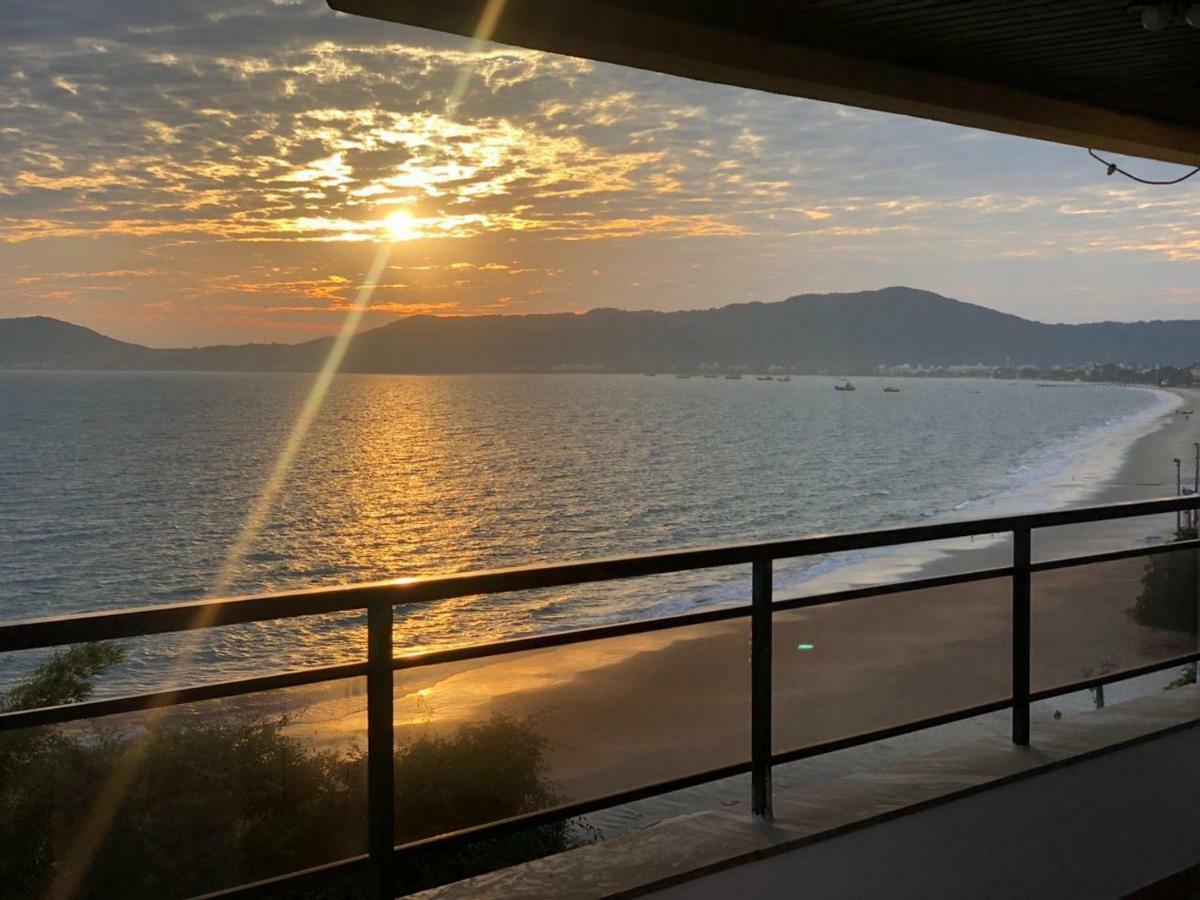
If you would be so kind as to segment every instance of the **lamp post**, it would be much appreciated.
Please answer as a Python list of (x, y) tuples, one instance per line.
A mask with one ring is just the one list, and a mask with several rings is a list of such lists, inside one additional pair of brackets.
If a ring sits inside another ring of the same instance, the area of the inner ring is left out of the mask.
[[(1173, 461), (1176, 467), (1177, 493), (1177, 497), (1181, 495), (1181, 458), (1174, 458)], [(1177, 509), (1176, 516), (1176, 536), (1178, 537), (1181, 530), (1181, 512)]]
[[(1200, 498), (1200, 442), (1194, 442), (1195, 454), (1195, 465), (1193, 495)], [(1194, 508), (1191, 512), (1193, 530), (1200, 530), (1200, 508)]]

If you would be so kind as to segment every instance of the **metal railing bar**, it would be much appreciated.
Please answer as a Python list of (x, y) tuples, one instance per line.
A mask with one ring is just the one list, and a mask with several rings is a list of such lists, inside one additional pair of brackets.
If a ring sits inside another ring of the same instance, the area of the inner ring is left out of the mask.
[(369, 877), (368, 894), (374, 900), (389, 900), (395, 896), (394, 823), (395, 808), (394, 767), (395, 746), (394, 721), (393, 639), (394, 607), (388, 603), (377, 600), (369, 609), (367, 697), (367, 794)]
[(491, 642), (401, 655), (393, 660), (393, 669), (405, 670), (451, 662), (466, 661), (514, 653), (562, 646), (603, 639), (608, 639), (744, 618), (750, 616), (751, 608), (748, 604), (657, 618), (631, 621)]
[(1030, 697), (1032, 701), (1046, 700), (1087, 689), (1109, 684), (1200, 661), (1200, 650), (1141, 666), (1121, 670), (1066, 684), (1031, 692)]
[(806, 746), (794, 750), (775, 753), (772, 757), (773, 764), (780, 765), (827, 753), (850, 748), (978, 716), (1011, 708), (1012, 704), (1011, 698), (1005, 698), (978, 705), (853, 735)]
[[(350, 663), (155, 692), (0, 714), (0, 732), (28, 727), (65, 723), (85, 719), (228, 697), (349, 677), (366, 676), (366, 663)], [(740, 605), (653, 619), (633, 621), (398, 656), (394, 659), (393, 669), (403, 670), (567, 645), (601, 639), (622, 637), (750, 617), (751, 605)], [(773, 612), (860, 598), (1004, 577), (1011, 573), (1011, 567), (996, 568), (847, 590), (775, 602)]]
[[(365, 663), (349, 663), (188, 687), (0, 714), (0, 732), (69, 722), (183, 704), (217, 699), (367, 674)], [(750, 604), (646, 620), (640, 620), (399, 656), (394, 659), (393, 669), (403, 670), (585, 642), (744, 618), (751, 614)], [(1012, 566), (1008, 566), (863, 587), (775, 601), (772, 612), (776, 612), (1012, 576)], [(1032, 564), (1032, 571), (1037, 572), (1188, 549), (1200, 549), (1200, 540), (1172, 543)]]
[(918, 579), (888, 583), (819, 594), (789, 598), (774, 602), (773, 611), (778, 612), (858, 599), (975, 582), (993, 579), (1010, 577), (1013, 571), (1011, 566), (999, 567)]
[(269, 675), (97, 700), (91, 700), (34, 709), (0, 713), (0, 733), (25, 728), (58, 724), (125, 713), (143, 711), (324, 682), (349, 677), (361, 677), (367, 674), (367, 663), (358, 662), (282, 672)]
[(0, 652), (34, 649), (103, 640), (115, 640), (265, 621), (340, 613), (364, 613), (372, 597), (397, 590), (391, 583), (342, 586), (278, 594), (258, 595), (82, 613), (67, 616), (23, 620), (0, 624)]
[(1189, 539), (1189, 540), (1166, 542), (1138, 547), (1079, 556), (1058, 558), (1033, 563), (1030, 570), (1035, 573), (1098, 563), (1117, 561), (1125, 559), (1189, 550), (1200, 550), (1200, 539)]
[[(188, 687), (4, 713), (0, 713), (0, 733), (23, 728), (66, 723), (86, 719), (218, 699), (351, 677), (364, 677), (367, 673), (367, 663), (357, 662), (304, 669)], [(657, 619), (635, 621), (508, 640), (398, 656), (392, 662), (396, 671), (546, 648), (748, 617), (751, 609), (747, 606), (721, 608)]]
[(746, 761), (582, 801), (552, 807), (399, 845), (394, 850), (399, 861), (427, 852), (446, 849), (495, 838), (526, 829), (560, 822), (594, 812), (749, 773), (752, 763)]
[(768, 558), (754, 562), (752, 577), (752, 599), (750, 673), (751, 677), (750, 740), (752, 769), (751, 774), (751, 810), (755, 816), (765, 818), (772, 817), (772, 712), (773, 702), (772, 689), (773, 609), (772, 605), (773, 587), (772, 563)]
[[(579, 802), (554, 807), (400, 845), (396, 849), (397, 856), (404, 858), (417, 853), (446, 848), (496, 837), (516, 831), (561, 821), (601, 810), (751, 772), (751, 762), (747, 761)], [(1012, 700), (1005, 698), (975, 706), (904, 723), (771, 756), (772, 765), (777, 765), (836, 750), (843, 749), (1009, 708)]]
[(670, 551), (619, 558), (549, 564), (411, 579), (396, 579), (366, 584), (100, 612), (18, 621), (0, 625), (0, 652), (247, 623), (266, 620), (364, 610), (374, 597), (386, 596), (393, 605), (582, 584), (746, 564), (764, 556), (774, 560), (1007, 532), (1021, 527), (1040, 528), (1160, 514), (1200, 507), (1200, 497), (1190, 496), (1070, 509), (1025, 515), (819, 535), (759, 543)]
[(1200, 508), (1200, 496), (1181, 496), (1145, 500), (1125, 501), (1120, 503), (1062, 509), (1011, 517), (1012, 523), (1007, 530), (1023, 522), (1033, 529), (1037, 529), (1162, 514), (1191, 509)]
[(253, 882), (237, 885), (196, 896), (192, 900), (212, 900), (232, 898), (278, 897), (281, 891), (305, 888), (327, 883), (336, 878), (366, 873), (368, 858), (366, 854), (361, 855)]
[[(368, 706), (369, 854), (218, 891), (205, 896), (261, 896), (366, 870), (372, 896), (391, 896), (395, 862), (411, 855), (475, 842), (750, 772), (754, 813), (770, 815), (770, 767), (1011, 708), (1014, 712), (1013, 740), (1028, 743), (1028, 703), (1200, 660), (1200, 651), (1036, 692), (1029, 690), (1029, 573), (1200, 547), (1200, 539), (1030, 563), (1031, 532), (1040, 529), (1200, 509), (1200, 495), (1001, 517), (801, 537), (791, 539), (483, 571), (42, 618), (0, 624), (0, 653), (308, 616), (368, 611), (368, 661), (74, 704), (0, 714), (0, 732), (366, 675)], [(485, 824), (395, 847), (393, 843), (393, 671), (740, 618), (751, 616), (757, 641), (752, 760)], [(1004, 577), (1012, 578), (1014, 595), (1013, 696), (780, 753), (770, 752), (769, 635), (773, 612)], [(754, 604), (637, 621), (395, 657), (391, 646), (395, 606), (719, 568), (752, 564)], [(770, 571), (775, 560), (1005, 533), (1014, 534), (1014, 560), (1012, 565), (771, 602)]]
[(1030, 736), (1031, 636), (1032, 619), (1031, 604), (1032, 587), (1031, 582), (1032, 533), (1028, 528), (1017, 528), (1013, 534), (1013, 575), (1011, 581), (1012, 619), (1011, 624), (1012, 740), (1015, 745), (1024, 746), (1029, 744)]
[[(740, 763), (570, 804), (566, 804), (400, 845), (394, 849), (398, 862), (426, 852), (451, 848), (573, 818), (593, 812), (751, 772), (751, 762)], [(773, 765), (779, 765), (919, 731), (1011, 708), (1011, 697), (977, 705), (771, 755)], [(206, 894), (198, 899), (263, 896), (281, 887), (298, 886), (319, 876), (324, 880), (340, 875), (365, 871), (368, 858), (364, 855), (266, 880)], [(1031, 701), (1043, 700), (1193, 662), (1200, 661), (1200, 650), (1150, 664), (1031, 693)]]
[[(366, 663), (350, 663), (119, 697), (0, 714), (0, 732), (197, 702), (365, 675)], [(751, 605), (740, 605), (646, 620), (638, 620), (493, 642), (397, 656), (392, 663), (396, 671), (587, 642), (745, 618), (751, 616)], [(772, 606), (774, 612), (863, 598), (1010, 576), (1012, 567), (997, 568), (879, 585), (779, 601)]]

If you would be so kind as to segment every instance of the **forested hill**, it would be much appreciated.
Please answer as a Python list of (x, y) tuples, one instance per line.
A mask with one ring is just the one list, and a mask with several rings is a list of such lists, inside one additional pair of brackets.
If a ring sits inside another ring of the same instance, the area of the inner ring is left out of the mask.
[[(1073, 365), (1109, 362), (1186, 366), (1200, 358), (1200, 320), (1065, 325), (1040, 323), (915, 289), (895, 287), (869, 292), (796, 296), (780, 302), (736, 304), (714, 309), (668, 312), (598, 309), (582, 314), (458, 317), (413, 316), (359, 334), (353, 341), (342, 370), (397, 373), (547, 371), (575, 369), (628, 372), (690, 370), (703, 367), (765, 369), (776, 365), (802, 372), (867, 372), (879, 365)], [(325, 357), (329, 338), (297, 344), (257, 344), (162, 350), (118, 341), (54, 318), (0, 319), (0, 368), (231, 370), (314, 370)]]

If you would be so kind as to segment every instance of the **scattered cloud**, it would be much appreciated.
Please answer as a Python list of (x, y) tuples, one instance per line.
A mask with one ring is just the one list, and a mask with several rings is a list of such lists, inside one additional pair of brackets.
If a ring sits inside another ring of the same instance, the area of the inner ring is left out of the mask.
[(1128, 318), (1144, 313), (1148, 301), (1176, 311), (1190, 294), (1178, 263), (1200, 259), (1200, 219), (1189, 191), (1117, 184), (1076, 150), (898, 117), (716, 86), (509, 47), (472, 48), (468, 41), (332, 13), (320, 0), (84, 6), (27, 0), (7, 10), (0, 52), (0, 315), (53, 313), (159, 344), (272, 337), (276, 331), (334, 330), (379, 240), (400, 238), (396, 281), (383, 286), (367, 322), (408, 314), (567, 310), (602, 305), (675, 308), (905, 282), (1023, 313), (1077, 320), (1091, 317), (1084, 272), (1109, 310), (1128, 296)]

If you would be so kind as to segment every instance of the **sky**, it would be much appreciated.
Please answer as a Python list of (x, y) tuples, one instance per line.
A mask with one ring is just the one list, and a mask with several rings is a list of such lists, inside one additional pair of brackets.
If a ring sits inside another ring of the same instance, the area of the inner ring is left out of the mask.
[[(1200, 317), (1200, 186), (1149, 187), (1109, 176), (1083, 150), (881, 113), (709, 84), (466, 39), (334, 13), (320, 0), (190, 0), (88, 3), (16, 1), (0, 20), (0, 316), (49, 315), (152, 346), (304, 340), (338, 331), (381, 242), (395, 241), (363, 327), (414, 314), (465, 315), (583, 311), (597, 307), (687, 309), (906, 284), (1046, 322)], [(1180, 171), (1162, 164), (1126, 160), (1129, 167), (1155, 178)]]

